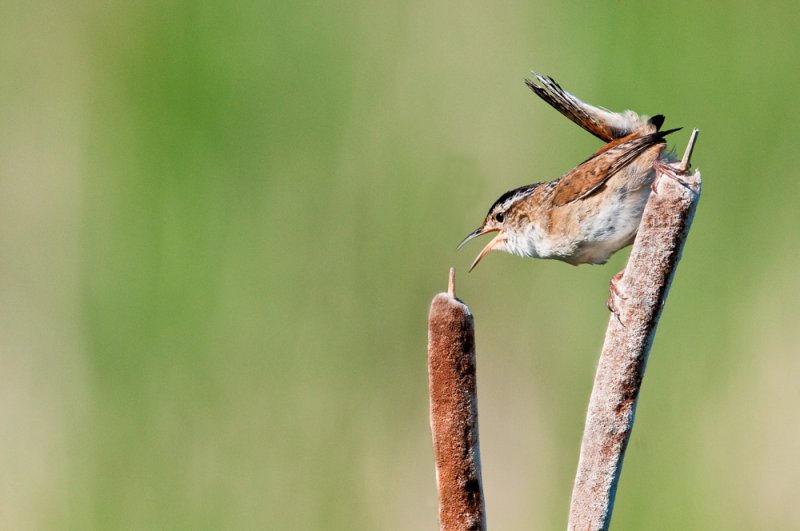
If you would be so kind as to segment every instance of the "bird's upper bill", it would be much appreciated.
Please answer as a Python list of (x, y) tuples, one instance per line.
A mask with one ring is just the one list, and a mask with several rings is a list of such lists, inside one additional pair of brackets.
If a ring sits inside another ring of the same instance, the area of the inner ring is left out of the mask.
[(458, 245), (457, 249), (459, 249), (468, 242), (477, 237), (492, 232), (499, 232), (482, 250), (473, 262), (469, 269), (470, 273), (482, 259), (488, 253), (499, 244), (505, 241), (505, 234), (498, 228), (488, 228), (480, 227), (471, 233)]

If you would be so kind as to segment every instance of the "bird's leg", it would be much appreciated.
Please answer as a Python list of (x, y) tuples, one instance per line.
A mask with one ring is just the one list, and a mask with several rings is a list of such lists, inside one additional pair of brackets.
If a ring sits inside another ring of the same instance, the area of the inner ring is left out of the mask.
[(607, 307), (609, 310), (618, 320), (622, 324), (619, 311), (619, 304), (620, 300), (625, 300), (627, 299), (618, 283), (623, 279), (624, 269), (613, 276), (612, 277), (609, 284), (609, 297), (607, 301)]

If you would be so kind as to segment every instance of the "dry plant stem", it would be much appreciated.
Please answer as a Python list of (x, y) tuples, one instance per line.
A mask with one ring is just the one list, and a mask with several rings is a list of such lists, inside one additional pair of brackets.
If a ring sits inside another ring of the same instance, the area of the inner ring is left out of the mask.
[[(612, 314), (610, 318), (589, 404), (570, 510), (568, 529), (573, 530), (606, 530), (609, 526), (625, 451), (633, 426), (636, 405), (649, 352), (664, 303), (690, 227), (701, 189), (701, 177), (698, 171), (692, 175), (685, 173), (696, 136), (695, 131), (683, 161), (659, 170), (656, 192), (649, 198), (630, 257), (619, 286), (625, 297), (617, 308), (619, 319)], [(679, 179), (672, 178), (662, 172), (674, 173)]]
[(431, 423), (439, 498), (440, 530), (486, 530), (485, 511), (482, 491), (478, 431), (474, 321), (469, 308), (454, 296), (454, 272), (451, 268), (448, 292), (435, 295), (431, 305), (428, 324), (428, 364)]

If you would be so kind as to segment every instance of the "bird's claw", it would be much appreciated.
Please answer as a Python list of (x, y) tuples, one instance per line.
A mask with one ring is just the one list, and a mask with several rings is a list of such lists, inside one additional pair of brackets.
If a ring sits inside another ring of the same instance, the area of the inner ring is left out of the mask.
[(609, 286), (609, 297), (606, 304), (608, 309), (617, 319), (620, 325), (624, 326), (620, 316), (619, 306), (620, 301), (624, 301), (628, 299), (624, 294), (619, 284), (625, 271), (623, 270), (613, 276), (610, 281)]
[(692, 184), (681, 177), (683, 175), (688, 175), (689, 171), (683, 171), (675, 166), (680, 163), (671, 164), (661, 160), (657, 160), (653, 165), (656, 175), (651, 184), (651, 188), (652, 192), (657, 194), (657, 188), (661, 177), (665, 176), (688, 188), (692, 188)]

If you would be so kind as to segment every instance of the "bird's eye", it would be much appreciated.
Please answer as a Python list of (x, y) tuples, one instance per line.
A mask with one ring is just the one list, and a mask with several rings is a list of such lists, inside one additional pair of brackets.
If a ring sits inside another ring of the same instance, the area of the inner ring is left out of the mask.
[(498, 223), (502, 223), (504, 220), (504, 213), (500, 212), (499, 212), (495, 215), (495, 219)]

